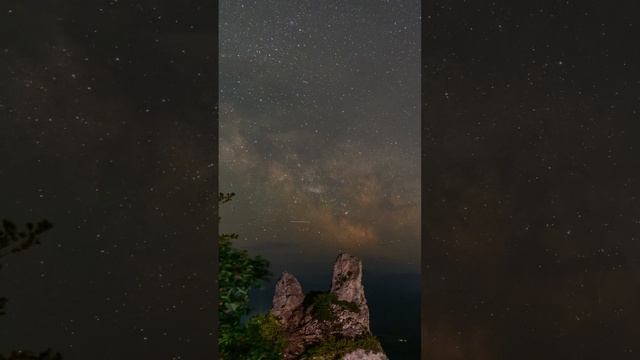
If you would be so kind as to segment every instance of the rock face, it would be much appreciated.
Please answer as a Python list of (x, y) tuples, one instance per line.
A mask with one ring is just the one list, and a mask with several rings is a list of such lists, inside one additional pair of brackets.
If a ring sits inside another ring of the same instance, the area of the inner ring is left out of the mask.
[(380, 352), (375, 353), (373, 352), (368, 352), (364, 350), (357, 350), (344, 356), (341, 360), (389, 360), (385, 354)]
[(340, 254), (334, 264), (331, 288), (331, 293), (335, 294), (338, 300), (354, 303), (358, 306), (359, 312), (355, 314), (353, 313), (342, 314), (350, 318), (344, 322), (346, 327), (344, 331), (346, 335), (353, 337), (370, 331), (369, 324), (369, 311), (364, 292), (364, 288), (362, 282), (362, 262), (354, 256), (347, 254)]
[(279, 281), (276, 284), (271, 313), (278, 318), (285, 329), (286, 330), (297, 325), (301, 321), (303, 314), (303, 303), (305, 296), (303, 292), (302, 287), (296, 278), (292, 275), (284, 271)]
[[(284, 352), (284, 360), (313, 359), (334, 360), (334, 358), (311, 356), (309, 350), (336, 339), (340, 339), (348, 341), (358, 341), (374, 339), (369, 329), (369, 311), (362, 283), (362, 262), (354, 256), (347, 254), (340, 254), (337, 258), (333, 268), (333, 273), (330, 291), (322, 293), (316, 292), (311, 292), (305, 295), (301, 285), (295, 277), (288, 273), (284, 272), (276, 285), (271, 313), (279, 320), (286, 334), (288, 345)], [(338, 359), (351, 360), (383, 360), (387, 359), (376, 340), (366, 342), (370, 345), (372, 341), (377, 344), (376, 349), (359, 349), (343, 355)]]

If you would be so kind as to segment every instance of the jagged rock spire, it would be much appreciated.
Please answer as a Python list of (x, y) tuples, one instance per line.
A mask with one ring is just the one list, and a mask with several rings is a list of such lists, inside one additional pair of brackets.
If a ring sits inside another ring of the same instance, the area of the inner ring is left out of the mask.
[(337, 258), (334, 264), (331, 288), (331, 292), (335, 294), (339, 300), (353, 302), (357, 304), (366, 304), (366, 300), (364, 292), (364, 288), (362, 282), (362, 262), (356, 257), (342, 252)]
[(337, 257), (333, 267), (333, 273), (331, 287), (331, 292), (335, 294), (338, 300), (350, 302), (358, 306), (359, 313), (351, 318), (349, 322), (350, 333), (356, 334), (362, 332), (369, 331), (369, 311), (362, 282), (363, 268), (361, 260), (354, 256), (346, 253), (342, 253)]
[(271, 314), (278, 318), (286, 329), (296, 326), (302, 317), (303, 308), (302, 307), (305, 296), (301, 285), (297, 279), (291, 274), (287, 272), (284, 272), (276, 284), (272, 305)]

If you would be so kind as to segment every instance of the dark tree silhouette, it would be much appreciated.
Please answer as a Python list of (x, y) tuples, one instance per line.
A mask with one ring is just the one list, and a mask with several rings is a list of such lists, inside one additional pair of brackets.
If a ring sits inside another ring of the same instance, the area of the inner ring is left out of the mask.
[[(27, 223), (24, 230), (19, 230), (14, 222), (4, 219), (0, 228), (0, 260), (4, 257), (24, 250), (36, 244), (40, 244), (40, 235), (52, 228), (52, 224), (48, 220), (43, 220), (34, 225), (33, 223)], [(0, 354), (0, 360), (62, 360), (62, 356), (58, 353), (53, 353), (49, 349), (38, 354), (26, 351), (13, 351), (7, 356)], [(5, 315), (4, 308), (7, 302), (6, 298), (0, 297), (0, 316)], [(0, 262), (0, 271), (3, 265)]]
[(52, 224), (46, 220), (42, 220), (36, 224), (30, 223), (26, 223), (26, 230), (18, 231), (17, 226), (11, 221), (4, 219), (0, 228), (0, 258), (1, 258), (10, 254), (22, 251), (30, 247), (35, 244), (39, 244), (40, 240), (39, 236), (43, 233), (51, 228)]
[[(0, 228), (0, 259), (8, 255), (22, 251), (30, 247), (35, 244), (39, 244), (40, 242), (39, 236), (43, 233), (51, 228), (52, 224), (46, 220), (41, 221), (35, 225), (32, 223), (27, 223), (25, 230), (19, 231), (14, 223), (8, 220), (4, 219)], [(4, 308), (7, 302), (7, 299), (3, 297), (0, 297), (0, 316), (5, 315)], [(0, 263), (0, 271), (2, 268), (2, 263)]]
[(18, 351), (14, 351), (7, 357), (0, 354), (0, 360), (62, 360), (62, 356), (59, 353), (53, 354), (50, 349), (46, 351), (39, 354), (35, 354), (30, 352)]

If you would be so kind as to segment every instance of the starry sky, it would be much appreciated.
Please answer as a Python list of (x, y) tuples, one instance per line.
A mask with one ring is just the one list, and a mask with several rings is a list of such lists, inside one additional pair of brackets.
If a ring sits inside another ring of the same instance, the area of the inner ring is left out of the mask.
[(640, 137), (640, 49), (636, 44), (638, 37), (637, 5), (630, 2), (562, 1), (434, 1), (423, 7), (423, 115), (422, 222), (423, 332), (423, 355), (429, 359), (636, 359), (639, 353), (640, 291), (640, 160), (638, 144)]
[[(416, 0), (386, 1), (247, 1), (225, 0), (220, 2), (220, 191), (237, 193), (234, 201), (221, 207), (221, 230), (240, 233), (236, 245), (269, 259), (274, 276), (271, 283), (254, 296), (255, 310), (268, 312), (273, 294), (273, 283), (284, 270), (297, 275), (305, 291), (329, 289), (332, 264), (339, 252), (349, 252), (363, 259), (365, 275), (364, 284), (371, 310), (372, 327), (392, 358), (419, 359), (420, 180), (420, 2)], [(395, 318), (388, 316), (391, 311), (399, 314)], [(409, 340), (405, 345), (399, 339)]]
[(55, 226), (45, 236), (41, 245), (2, 259), (5, 266), (0, 273), (0, 295), (8, 298), (7, 315), (0, 318), (0, 351), (5, 353), (12, 349), (43, 350), (49, 347), (63, 354), (64, 359), (214, 359), (215, 296), (216, 172), (217, 31), (215, 2), (174, 1), (6, 1), (0, 3), (0, 152), (1, 216), (21, 223), (46, 218)]
[(240, 233), (239, 245), (261, 254), (271, 260), (275, 269), (327, 272), (338, 251), (349, 251), (363, 258), (365, 267), (384, 264), (392, 271), (418, 273), (420, 260), (419, 221), (419, 138), (419, 75), (420, 3), (415, 0), (398, 1), (302, 2), (270, 1), (220, 1), (220, 189), (237, 193), (235, 201), (221, 208), (223, 229)]
[[(328, 283), (328, 269), (337, 251), (350, 251), (362, 257), (370, 280), (387, 279), (365, 283), (374, 311), (391, 314), (419, 295), (402, 291), (416, 284), (397, 281), (421, 274), (423, 289), (423, 359), (634, 359), (638, 355), (640, 282), (639, 125), (640, 53), (635, 6), (632, 2), (560, 1), (434, 1), (423, 5), (421, 23), (418, 3), (406, 1), (298, 2), (220, 1), (220, 135), (217, 147), (216, 106), (218, 95), (216, 1), (63, 1), (7, 0), (0, 4), (0, 199), (2, 216), (22, 223), (47, 217), (54, 225), (40, 246), (4, 259), (0, 279), (0, 296), (8, 297), (7, 314), (0, 318), (0, 350), (54, 348), (68, 359), (213, 358), (215, 232), (216, 159), (220, 159), (220, 190), (237, 192), (236, 200), (222, 208), (222, 229), (241, 233), (238, 245), (270, 259), (274, 273), (287, 269), (300, 277), (306, 289)], [(393, 325), (398, 319), (378, 317), (379, 323)], [(422, 170), (418, 161), (422, 144)]]

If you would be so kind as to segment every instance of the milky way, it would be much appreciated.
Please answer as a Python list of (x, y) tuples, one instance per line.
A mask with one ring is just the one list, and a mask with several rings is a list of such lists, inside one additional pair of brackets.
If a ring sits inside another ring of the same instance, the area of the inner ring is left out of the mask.
[(235, 203), (223, 211), (223, 228), (239, 232), (244, 241), (242, 246), (258, 251), (274, 262), (277, 268), (331, 260), (337, 251), (350, 251), (371, 260), (393, 265), (396, 271), (417, 271), (419, 263), (419, 69), (419, 1), (383, 2), (302, 2), (294, 5), (281, 1), (254, 2), (222, 1), (221, 6), (221, 96), (220, 169), (221, 189), (238, 193)]

